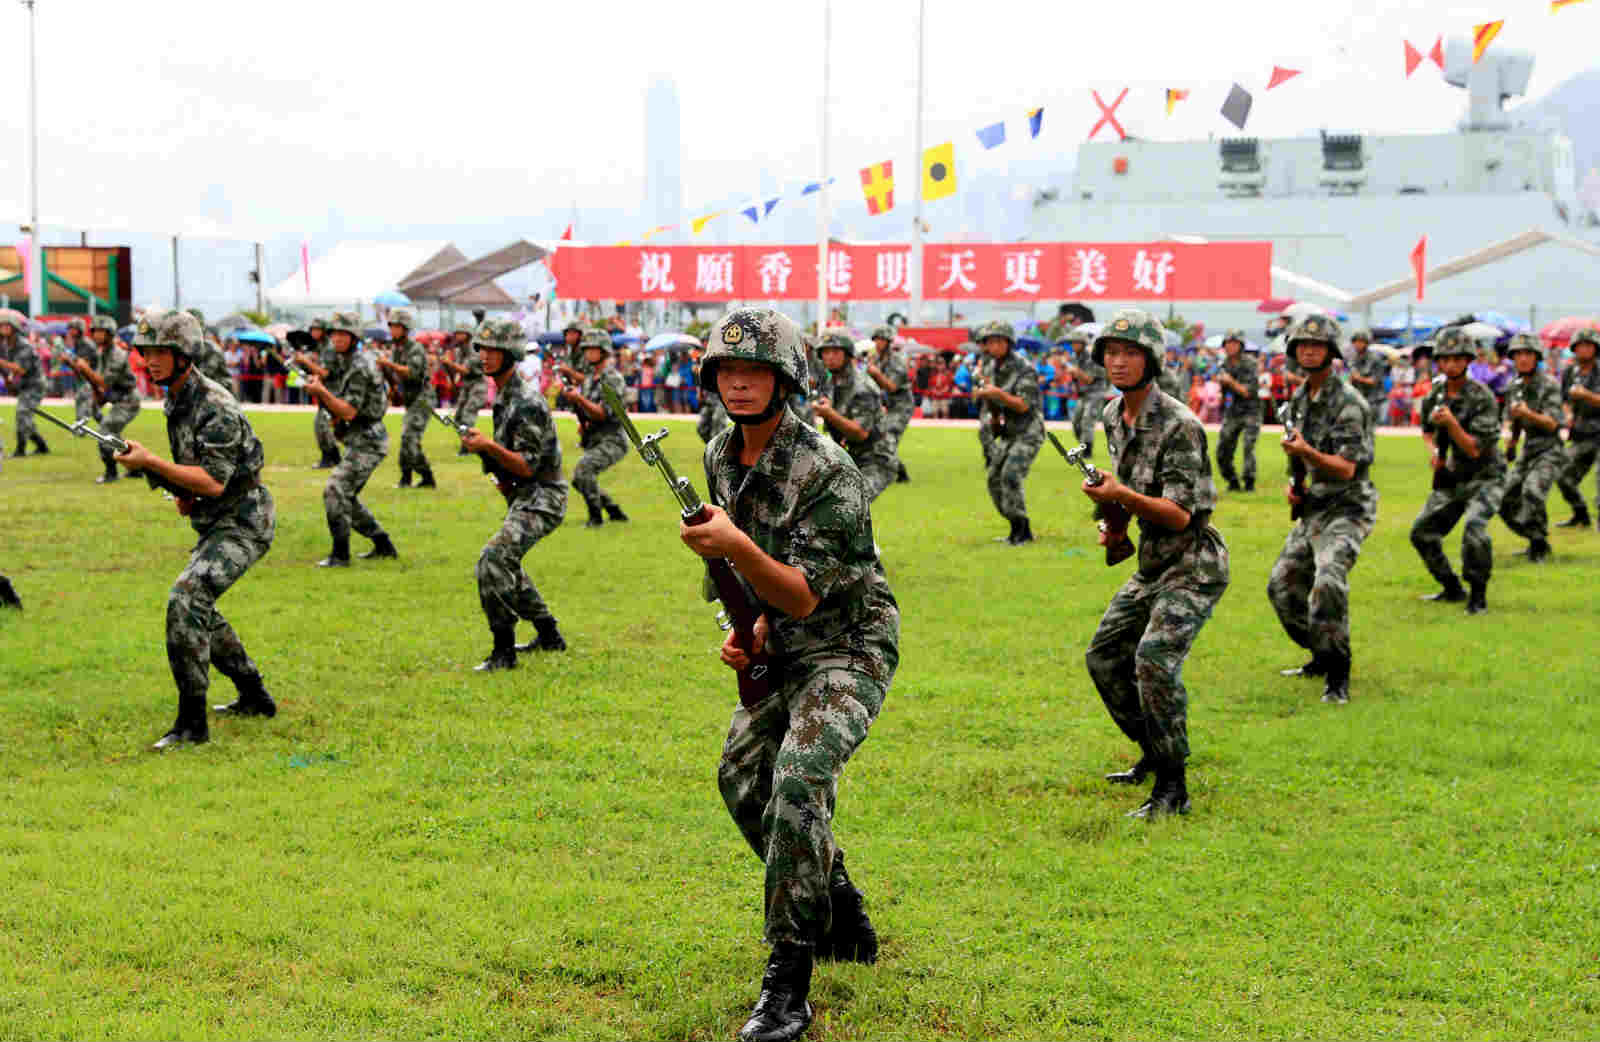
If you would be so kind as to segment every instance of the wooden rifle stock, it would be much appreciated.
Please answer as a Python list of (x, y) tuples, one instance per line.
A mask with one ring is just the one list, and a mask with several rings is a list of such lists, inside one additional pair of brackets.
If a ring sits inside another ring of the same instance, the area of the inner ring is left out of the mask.
[[(1304, 499), (1307, 493), (1306, 479), (1307, 471), (1304, 461), (1293, 457), (1290, 463), (1291, 483), (1294, 496), (1301, 501), (1290, 505), (1291, 520), (1298, 521), (1304, 514)], [(1291, 418), (1286, 415), (1283, 424), (1286, 438), (1294, 438), (1298, 432)]]

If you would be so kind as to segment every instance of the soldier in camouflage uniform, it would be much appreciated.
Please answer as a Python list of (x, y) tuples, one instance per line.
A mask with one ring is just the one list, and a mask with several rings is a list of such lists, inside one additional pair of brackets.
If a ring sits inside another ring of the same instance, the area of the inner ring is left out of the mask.
[[(844, 449), (799, 421), (784, 402), (808, 378), (800, 331), (790, 319), (768, 308), (742, 308), (729, 313), (713, 328), (700, 376), (702, 387), (720, 392), (736, 426), (718, 435), (705, 449), (711, 520), (680, 527), (681, 537), (700, 557), (725, 559), (733, 566), (760, 612), (752, 652), (769, 652), (772, 692), (755, 706), (736, 706), (718, 769), (720, 791), (736, 825), (765, 868), (765, 938), (772, 946), (758, 1000), (740, 1039), (794, 1040), (810, 1022), (809, 986), (815, 958), (875, 962), (878, 940), (832, 831), (838, 777), (880, 711), (898, 663), (899, 611), (876, 553), (866, 486)], [(751, 662), (733, 634), (722, 648), (723, 662), (741, 673)]]
[(1257, 469), (1255, 449), (1262, 423), (1257, 360), (1244, 351), (1245, 335), (1242, 330), (1229, 330), (1223, 341), (1224, 360), (1218, 372), (1218, 379), (1224, 391), (1223, 420), (1217, 446), (1217, 466), (1229, 492), (1240, 491), (1239, 473), (1234, 468), (1234, 451), (1243, 435), (1242, 474), (1244, 491), (1253, 493)]
[(1026, 506), (1024, 482), (1044, 440), (1042, 394), (1034, 368), (1015, 349), (1015, 333), (1009, 323), (991, 320), (973, 331), (984, 354), (972, 393), (979, 406), (980, 444), (984, 451), (988, 489), (997, 511), (1010, 522), (1010, 533), (1001, 539), (1011, 545), (1020, 545), (1034, 541)]
[(896, 477), (896, 460), (891, 448), (892, 440), (886, 429), (887, 415), (877, 386), (859, 376), (854, 363), (855, 344), (846, 333), (832, 332), (823, 335), (818, 352), (830, 375), (813, 407), (825, 424), (824, 430), (845, 448), (861, 473), (866, 485), (869, 501), (874, 501)]
[(589, 515), (585, 528), (602, 527), (607, 517), (620, 523), (630, 519), (622, 509), (599, 485), (597, 476), (627, 455), (629, 445), (619, 420), (601, 393), (601, 385), (609, 385), (620, 400), (625, 400), (625, 381), (611, 363), (612, 343), (610, 336), (602, 330), (592, 330), (584, 334), (582, 344), (589, 372), (587, 376), (570, 366), (559, 367), (570, 381), (582, 380), (581, 390), (567, 392), (567, 400), (578, 419), (580, 427), (580, 446), (584, 451), (574, 471), (572, 485), (585, 499)]
[[(115, 323), (110, 317), (101, 315), (94, 319), (93, 336), (96, 349), (96, 366), (92, 367), (82, 359), (76, 360), (74, 365), (88, 390), (102, 432), (119, 437), (141, 409), (141, 401), (127, 352), (115, 344)], [(118, 481), (118, 472), (110, 446), (100, 445), (99, 450), (104, 470), (95, 482), (103, 484)]]
[(1103, 368), (1090, 359), (1090, 337), (1075, 328), (1066, 332), (1062, 342), (1071, 347), (1073, 359), (1067, 371), (1076, 385), (1078, 405), (1073, 417), (1074, 434), (1080, 444), (1085, 446), (1087, 455), (1092, 458), (1095, 434), (1107, 397), (1111, 390)]
[(1325, 677), (1324, 703), (1347, 704), (1352, 657), (1349, 620), (1349, 574), (1375, 524), (1379, 496), (1368, 475), (1375, 456), (1372, 417), (1362, 394), (1332, 370), (1340, 336), (1336, 321), (1314, 314), (1299, 321), (1287, 334), (1287, 347), (1308, 375), (1285, 408), (1296, 435), (1281, 444), (1293, 470), (1305, 475), (1305, 495), (1297, 496), (1291, 483), (1286, 498), (1300, 512), (1272, 571), (1266, 592), (1289, 639), (1313, 654), (1306, 665), (1282, 671), (1284, 676)]
[(889, 453), (893, 456), (897, 482), (906, 482), (910, 480), (903, 462), (898, 456), (898, 447), (915, 411), (915, 405), (909, 361), (904, 351), (894, 347), (895, 334), (891, 326), (883, 325), (873, 329), (871, 335), (875, 350), (868, 360), (866, 374), (877, 386), (882, 396), (884, 412), (882, 433), (886, 439)]
[[(1596, 361), (1596, 353), (1600, 346), (1600, 330), (1584, 329), (1576, 333), (1570, 342), (1575, 361), (1561, 374), (1561, 390), (1570, 412), (1570, 425), (1563, 470), (1557, 482), (1561, 494), (1574, 511), (1573, 516), (1556, 527), (1586, 527), (1591, 519), (1581, 493), (1581, 482), (1600, 455), (1600, 365)], [(1597, 479), (1596, 523), (1600, 525), (1600, 479)]]
[(582, 342), (586, 331), (584, 326), (576, 320), (570, 320), (563, 328), (563, 352), (554, 355), (554, 359), (558, 365), (564, 364), (572, 367), (586, 376), (588, 369), (588, 364)]
[[(452, 335), (453, 347), (461, 353), (455, 361), (441, 352), (440, 365), (459, 380), (454, 421), (457, 426), (476, 426), (479, 413), (487, 404), (487, 383), (480, 354), (473, 346), (476, 328), (470, 321), (458, 321)], [(458, 454), (471, 454), (469, 450), (463, 445)], [(520, 362), (525, 355), (525, 345), (516, 360)]]
[(1391, 367), (1388, 359), (1379, 352), (1371, 349), (1372, 336), (1369, 330), (1362, 328), (1350, 333), (1350, 343), (1354, 353), (1349, 364), (1349, 378), (1351, 383), (1363, 397), (1372, 413), (1375, 425), (1381, 425), (1386, 403), (1385, 385)]
[[(1512, 337), (1508, 353), (1520, 377), (1506, 389), (1505, 412), (1511, 423), (1511, 435), (1506, 458), (1515, 460), (1507, 479), (1500, 511), (1501, 520), (1516, 534), (1530, 541), (1527, 554), (1532, 563), (1550, 558), (1546, 500), (1565, 463), (1558, 431), (1564, 418), (1561, 387), (1539, 368), (1546, 355), (1543, 344), (1536, 336), (1524, 333)], [(1518, 442), (1526, 438), (1519, 457)]]
[[(567, 648), (556, 621), (521, 565), (524, 557), (538, 541), (556, 529), (566, 514), (568, 491), (562, 476), (561, 446), (550, 407), (537, 388), (525, 383), (515, 367), (525, 357), (525, 338), (519, 324), (506, 318), (482, 322), (470, 339), (482, 358), (476, 369), (496, 381), (492, 437), (474, 428), (461, 438), (463, 447), (481, 457), (484, 472), (493, 476), (509, 507), (501, 529), (482, 550), (476, 568), (480, 603), (488, 620), (494, 645), (491, 655), (475, 669), (486, 673), (516, 667), (518, 651), (563, 651)], [(515, 645), (515, 627), (520, 618), (534, 622), (537, 638), (526, 645)]]
[(1216, 499), (1204, 428), (1183, 402), (1150, 386), (1161, 366), (1162, 330), (1156, 319), (1143, 310), (1125, 309), (1112, 316), (1096, 338), (1091, 352), (1121, 395), (1106, 404), (1103, 415), (1113, 472), (1104, 476), (1100, 485), (1083, 484), (1083, 492), (1101, 508), (1120, 507), (1138, 521), (1137, 569), (1109, 603), (1086, 653), (1087, 669), (1115, 724), (1141, 749), (1141, 758), (1129, 770), (1106, 775), (1113, 784), (1139, 784), (1153, 771), (1156, 781), (1148, 799), (1130, 815), (1148, 820), (1189, 811), (1185, 764), (1190, 752), (1186, 719), (1187, 693), (1181, 678), (1182, 664), (1229, 582), (1229, 554), (1221, 535), (1210, 523)]
[[(1487, 611), (1486, 592), (1492, 569), (1492, 543), (1488, 526), (1498, 510), (1504, 491), (1505, 466), (1498, 445), (1500, 433), (1499, 406), (1489, 388), (1467, 376), (1467, 368), (1477, 352), (1471, 340), (1454, 327), (1442, 330), (1435, 339), (1434, 358), (1441, 373), (1421, 406), (1422, 436), (1429, 450), (1433, 469), (1433, 490), (1411, 528), (1410, 539), (1430, 573), (1443, 588), (1422, 600), (1446, 603), (1466, 602), (1468, 615)], [(1463, 520), (1463, 571), (1472, 594), (1465, 592), (1442, 548), (1443, 538)]]
[(87, 338), (85, 323), (81, 318), (75, 318), (70, 321), (65, 347), (60, 359), (76, 376), (74, 391), (74, 410), (75, 420), (92, 421), (98, 422), (101, 414), (95, 395), (93, 384), (85, 378), (84, 369), (77, 363), (82, 362), (91, 371), (99, 365), (99, 353), (94, 343)]
[[(294, 331), (289, 334), (289, 342), (296, 350), (292, 360), (326, 384), (335, 382), (334, 373), (341, 357), (333, 349), (327, 334), (326, 324), (322, 318), (314, 318), (304, 332)], [(332, 469), (341, 461), (339, 443), (333, 432), (333, 421), (325, 406), (317, 401), (313, 428), (320, 459), (312, 469)]]
[(167, 389), (164, 406), (171, 459), (162, 459), (134, 440), (115, 459), (133, 473), (143, 472), (151, 486), (171, 492), (200, 539), (168, 595), (166, 617), (167, 656), (178, 692), (178, 715), (172, 727), (153, 747), (158, 750), (209, 740), (206, 703), (210, 666), (234, 682), (239, 697), (215, 710), (242, 716), (274, 716), (277, 710), (241, 640), (216, 607), (218, 601), (269, 548), (275, 534), (275, 500), (258, 479), (264, 464), (263, 447), (231, 393), (203, 375), (193, 363), (203, 343), (200, 325), (186, 312), (166, 312), (140, 320), (134, 344), (145, 357), (151, 380)]
[(410, 488), (413, 472), (419, 477), (417, 488), (437, 488), (429, 462), (423, 452), (423, 436), (428, 427), (436, 400), (429, 377), (427, 352), (423, 345), (409, 337), (416, 324), (415, 315), (407, 308), (396, 308), (389, 313), (390, 358), (376, 358), (377, 366), (397, 381), (405, 410), (399, 462), (401, 477), (395, 488)]
[(0, 369), (6, 376), (7, 389), (17, 396), (16, 417), (17, 430), (15, 455), (19, 458), (27, 456), (27, 446), (31, 441), (37, 454), (47, 454), (50, 448), (37, 431), (34, 413), (40, 406), (45, 392), (46, 381), (43, 364), (35, 348), (26, 336), (18, 333), (26, 329), (27, 321), (19, 312), (9, 308), (0, 311)]
[(345, 445), (343, 458), (330, 475), (323, 494), (326, 519), (332, 540), (331, 555), (317, 563), (319, 567), (348, 567), (350, 563), (349, 537), (352, 529), (373, 541), (373, 548), (361, 558), (398, 558), (393, 542), (358, 496), (388, 452), (388, 439), (384, 421), (388, 403), (387, 388), (372, 353), (360, 346), (361, 322), (353, 312), (334, 312), (327, 325), (329, 342), (342, 359), (332, 371), (333, 386), (327, 386), (317, 377), (307, 381), (306, 390), (333, 418), (335, 436)]
[(696, 429), (703, 443), (709, 443), (711, 439), (731, 422), (719, 396), (713, 391), (701, 391), (701, 406)]
[[(233, 395), (232, 377), (223, 351), (207, 334), (204, 315), (201, 309), (191, 307), (186, 309), (187, 313), (194, 317), (201, 332), (201, 341), (195, 365), (209, 379), (218, 384), (231, 396)], [(262, 400), (266, 400), (264, 394)]]

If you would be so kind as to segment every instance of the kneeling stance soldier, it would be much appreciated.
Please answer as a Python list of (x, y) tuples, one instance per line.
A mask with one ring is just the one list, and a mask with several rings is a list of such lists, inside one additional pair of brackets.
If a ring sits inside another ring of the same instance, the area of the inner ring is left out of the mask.
[(343, 457), (330, 474), (323, 497), (327, 523), (333, 543), (330, 555), (317, 563), (319, 567), (348, 567), (350, 562), (349, 537), (352, 529), (373, 541), (373, 547), (363, 558), (398, 558), (393, 542), (358, 496), (388, 452), (388, 437), (384, 422), (388, 402), (387, 389), (372, 353), (359, 346), (360, 321), (353, 312), (334, 312), (328, 323), (328, 337), (341, 361), (332, 371), (333, 387), (326, 386), (319, 377), (310, 379), (304, 389), (333, 416), (335, 436), (345, 445)]
[(736, 426), (715, 437), (705, 450), (710, 520), (680, 527), (682, 540), (701, 557), (727, 559), (760, 611), (749, 655), (732, 634), (721, 650), (724, 663), (742, 673), (763, 650), (770, 656), (771, 694), (734, 712), (718, 772), (722, 796), (741, 833), (765, 866), (765, 938), (773, 946), (755, 1008), (738, 1036), (744, 1040), (794, 1040), (812, 1019), (808, 995), (814, 958), (875, 962), (878, 941), (832, 832), (837, 780), (846, 762), (868, 735), (898, 664), (899, 611), (874, 548), (868, 493), (859, 471), (842, 448), (798, 419), (784, 404), (808, 379), (800, 329), (771, 308), (742, 308), (729, 313), (712, 329), (699, 380), (704, 388), (718, 391)]
[(828, 432), (836, 442), (844, 447), (861, 472), (867, 487), (869, 501), (874, 501), (896, 478), (898, 471), (892, 434), (886, 428), (889, 419), (877, 387), (857, 374), (854, 362), (854, 345), (847, 333), (824, 334), (817, 352), (830, 375), (822, 393), (813, 404), (816, 414), (822, 418)]
[[(481, 605), (494, 638), (492, 654), (475, 669), (486, 672), (515, 668), (517, 651), (562, 651), (567, 648), (552, 615), (522, 567), (522, 560), (535, 544), (561, 524), (567, 508), (568, 488), (562, 477), (561, 445), (549, 407), (537, 388), (526, 383), (515, 368), (525, 357), (525, 338), (518, 322), (499, 318), (481, 323), (472, 340), (482, 359), (481, 370), (496, 383), (492, 437), (460, 421), (463, 448), (480, 456), (485, 473), (493, 475), (509, 507), (501, 529), (484, 548), (475, 567)], [(537, 638), (528, 644), (515, 645), (515, 627), (519, 618), (534, 622)]]
[(1296, 479), (1286, 492), (1295, 523), (1272, 570), (1266, 592), (1285, 631), (1296, 644), (1311, 651), (1311, 660), (1303, 666), (1283, 671), (1285, 676), (1325, 677), (1324, 703), (1347, 704), (1351, 656), (1349, 618), (1349, 574), (1376, 521), (1378, 494), (1368, 475), (1375, 454), (1373, 417), (1363, 395), (1331, 370), (1340, 334), (1335, 321), (1315, 314), (1299, 321), (1287, 334), (1287, 348), (1307, 375), (1286, 407), (1284, 450)]
[[(1499, 514), (1509, 529), (1529, 541), (1528, 558), (1535, 563), (1550, 557), (1546, 500), (1565, 463), (1559, 433), (1563, 417), (1561, 388), (1552, 378), (1538, 369), (1546, 354), (1541, 340), (1530, 334), (1517, 334), (1510, 343), (1509, 354), (1520, 378), (1507, 389), (1505, 400), (1511, 435), (1506, 457), (1515, 459), (1507, 480)], [(1517, 452), (1519, 439), (1523, 442), (1520, 457)]]
[[(1411, 528), (1410, 539), (1430, 573), (1443, 588), (1422, 600), (1451, 603), (1466, 601), (1468, 615), (1487, 611), (1486, 592), (1492, 569), (1492, 545), (1489, 528), (1503, 497), (1505, 469), (1498, 445), (1500, 430), (1499, 407), (1490, 388), (1466, 375), (1476, 351), (1473, 342), (1454, 326), (1438, 333), (1433, 354), (1444, 378), (1436, 379), (1421, 408), (1421, 430), (1433, 466), (1433, 489)], [(1442, 549), (1443, 539), (1459, 521), (1465, 521), (1462, 545), (1463, 573), (1472, 591), (1468, 597)]]
[(569, 380), (582, 380), (581, 392), (567, 392), (566, 399), (578, 419), (580, 430), (580, 446), (584, 451), (575, 469), (572, 485), (585, 499), (589, 517), (584, 527), (601, 527), (608, 516), (612, 521), (623, 522), (630, 520), (622, 509), (599, 485), (597, 476), (627, 455), (628, 443), (619, 421), (601, 394), (601, 384), (609, 384), (619, 400), (625, 400), (626, 392), (624, 379), (611, 363), (612, 341), (604, 330), (591, 330), (583, 335), (581, 344), (588, 369), (587, 375), (570, 366), (558, 367)]
[(215, 710), (242, 715), (274, 716), (277, 708), (263, 686), (260, 672), (215, 604), (269, 548), (275, 533), (275, 501), (258, 479), (265, 460), (263, 448), (231, 392), (205, 377), (194, 364), (203, 340), (198, 322), (185, 312), (167, 312), (142, 318), (134, 342), (144, 356), (152, 381), (166, 389), (164, 405), (172, 460), (160, 459), (135, 440), (115, 459), (133, 473), (144, 472), (151, 486), (171, 492), (200, 538), (167, 598), (166, 651), (178, 692), (178, 715), (171, 729), (155, 743), (155, 749), (208, 741), (206, 700), (211, 665), (236, 684), (238, 699)]
[(1150, 797), (1129, 816), (1148, 819), (1189, 812), (1185, 765), (1189, 752), (1186, 723), (1187, 693), (1180, 677), (1184, 659), (1229, 584), (1229, 557), (1226, 544), (1210, 521), (1216, 498), (1204, 428), (1185, 404), (1151, 385), (1158, 375), (1164, 341), (1160, 324), (1147, 312), (1131, 309), (1118, 311), (1094, 340), (1093, 355), (1122, 395), (1106, 404), (1103, 415), (1114, 474), (1103, 475), (1099, 484), (1084, 483), (1082, 491), (1099, 505), (1121, 507), (1137, 518), (1140, 538), (1136, 572), (1111, 599), (1086, 653), (1087, 668), (1114, 722), (1142, 750), (1140, 760), (1129, 770), (1107, 775), (1112, 783), (1139, 784), (1153, 771), (1156, 779)]

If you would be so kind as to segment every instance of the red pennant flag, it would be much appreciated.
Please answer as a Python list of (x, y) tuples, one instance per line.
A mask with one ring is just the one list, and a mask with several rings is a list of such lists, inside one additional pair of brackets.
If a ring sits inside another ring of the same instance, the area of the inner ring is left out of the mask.
[(560, 237), (560, 240), (565, 241), (569, 241), (572, 239), (574, 227), (570, 222)]
[(1427, 236), (1424, 235), (1411, 252), (1410, 257), (1417, 285), (1417, 300), (1421, 301), (1424, 296), (1426, 265), (1426, 258)]
[(1405, 68), (1405, 77), (1410, 78), (1423, 60), (1423, 55), (1412, 46), (1408, 40), (1404, 41)]
[(1499, 35), (1504, 23), (1503, 19), (1481, 24), (1474, 26), (1473, 47), (1473, 60), (1474, 64), (1478, 63), (1490, 44)]
[(1428, 54), (1428, 58), (1438, 66), (1440, 70), (1444, 70), (1444, 57), (1442, 45), (1442, 35), (1437, 37), (1435, 44)]
[(308, 240), (303, 240), (301, 244), (301, 255), (305, 289), (308, 296), (310, 293), (309, 262), (309, 245)]
[(1266, 89), (1270, 90), (1292, 78), (1300, 74), (1300, 70), (1294, 70), (1274, 65), (1273, 70)]

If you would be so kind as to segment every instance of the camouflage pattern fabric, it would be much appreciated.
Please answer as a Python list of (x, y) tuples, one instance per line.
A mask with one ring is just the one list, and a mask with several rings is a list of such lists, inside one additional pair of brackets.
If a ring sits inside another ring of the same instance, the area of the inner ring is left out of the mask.
[(1350, 374), (1374, 380), (1373, 386), (1369, 387), (1354, 385), (1356, 390), (1363, 396), (1375, 417), (1383, 416), (1386, 403), (1386, 393), (1384, 385), (1391, 367), (1389, 361), (1376, 351), (1369, 348), (1353, 355), (1349, 368)]
[(428, 361), (425, 346), (408, 338), (391, 344), (391, 359), (394, 364), (406, 367), (410, 375), (400, 382), (405, 412), (402, 428), (401, 445), (398, 462), (403, 471), (423, 471), (430, 468), (423, 450), (423, 438), (431, 419), (431, 412), (436, 403), (434, 392), (428, 378)]
[[(74, 412), (76, 420), (90, 420), (99, 421), (101, 413), (94, 386), (90, 381), (74, 374), (76, 380), (74, 392)], [(87, 362), (92, 369), (98, 370), (100, 366), (100, 352), (94, 344), (86, 339), (80, 339), (72, 352), (77, 357)]]
[(1074, 352), (1074, 364), (1089, 378), (1087, 383), (1077, 381), (1078, 406), (1073, 415), (1072, 427), (1077, 440), (1092, 452), (1096, 428), (1108, 396), (1114, 393), (1103, 366), (1094, 362), (1089, 351), (1079, 345)]
[[(127, 352), (114, 344), (99, 355), (99, 373), (106, 386), (103, 411), (97, 418), (103, 433), (121, 437), (124, 431), (141, 410), (141, 401)], [(102, 445), (98, 448), (102, 461), (110, 465), (114, 454), (110, 448)]]
[(592, 510), (617, 507), (615, 501), (599, 487), (598, 475), (624, 458), (629, 450), (629, 444), (618, 420), (601, 391), (602, 384), (609, 385), (619, 399), (625, 399), (626, 390), (623, 379), (613, 366), (607, 364), (589, 373), (580, 392), (584, 398), (605, 408), (605, 418), (587, 423), (581, 442), (584, 452), (573, 472), (572, 486), (584, 499), (587, 506)]
[[(319, 401), (316, 406), (313, 428), (315, 440), (320, 454), (325, 457), (330, 457), (339, 451), (339, 443), (334, 431), (333, 417)], [(332, 388), (339, 380), (344, 362), (342, 357), (332, 348), (330, 340), (326, 336), (318, 352), (318, 364), (326, 370), (325, 385)], [(352, 348), (353, 353), (360, 348)]]
[[(1521, 453), (1508, 474), (1500, 510), (1502, 521), (1518, 536), (1532, 541), (1548, 539), (1547, 499), (1552, 488), (1561, 475), (1566, 463), (1558, 431), (1548, 433), (1523, 424)], [(1564, 419), (1560, 385), (1536, 369), (1531, 375), (1515, 380), (1507, 390), (1504, 404), (1507, 413), (1513, 405), (1520, 403), (1560, 424)]]
[(769, 620), (774, 686), (770, 697), (752, 710), (740, 705), (734, 712), (718, 772), (719, 787), (733, 820), (765, 867), (765, 934), (768, 941), (812, 945), (831, 919), (828, 878), (839, 850), (832, 832), (837, 778), (878, 714), (898, 664), (899, 611), (877, 556), (865, 483), (844, 450), (785, 411), (760, 459), (748, 469), (738, 463), (743, 431), (736, 426), (721, 433), (706, 447), (705, 462), (710, 501), (726, 509), (733, 523), (774, 559), (801, 570), (820, 603), (806, 619), (793, 618), (748, 593)]
[[(561, 475), (562, 460), (560, 442), (551, 411), (545, 399), (514, 370), (498, 394), (493, 411), (494, 441), (521, 455), (535, 475), (527, 480), (498, 473), (509, 507), (500, 531), (485, 545), (476, 566), (480, 603), (492, 630), (514, 627), (519, 618), (534, 622), (554, 618), (522, 566), (522, 560), (535, 544), (562, 524), (568, 504), (568, 487)], [(495, 472), (485, 457), (485, 471)]]
[[(1574, 511), (1587, 510), (1582, 496), (1581, 483), (1600, 455), (1600, 407), (1571, 400), (1568, 395), (1575, 385), (1600, 394), (1600, 361), (1585, 371), (1577, 364), (1570, 365), (1562, 374), (1561, 386), (1563, 400), (1571, 407), (1572, 419), (1563, 468), (1558, 479), (1558, 486), (1564, 499)], [(1600, 480), (1597, 480), (1596, 513), (1600, 516)]]
[(1371, 414), (1360, 391), (1330, 371), (1318, 396), (1308, 394), (1309, 383), (1300, 385), (1286, 409), (1302, 438), (1317, 451), (1338, 456), (1356, 465), (1355, 473), (1347, 482), (1308, 466), (1306, 496), (1301, 517), (1291, 530), (1271, 573), (1266, 593), (1287, 635), (1297, 644), (1312, 651), (1321, 660), (1348, 662), (1351, 656), (1349, 616), (1349, 575), (1376, 520), (1379, 496), (1368, 475), (1376, 453)]
[(475, 425), (479, 414), (487, 404), (488, 388), (480, 354), (475, 350), (469, 350), (465, 366), (467, 373), (462, 377), (458, 393), (458, 400), (454, 417), (456, 424), (471, 426)]
[[(1230, 390), (1226, 390), (1223, 418), (1216, 451), (1218, 470), (1227, 482), (1236, 483), (1239, 477), (1234, 466), (1234, 453), (1242, 435), (1243, 441), (1242, 477), (1245, 482), (1253, 485), (1257, 473), (1256, 445), (1261, 429), (1261, 404), (1255, 393), (1242, 395)], [(1257, 387), (1258, 369), (1256, 361), (1241, 351), (1236, 360), (1223, 363), (1223, 371), (1253, 391)]]
[[(235, 682), (260, 675), (239, 638), (215, 604), (269, 548), (275, 533), (276, 515), (273, 497), (258, 481), (265, 460), (262, 445), (230, 392), (192, 368), (178, 389), (169, 393), (164, 406), (172, 462), (201, 467), (225, 489), (218, 498), (195, 498), (189, 521), (201, 538), (169, 593), (166, 615), (166, 645), (169, 664), (180, 696), (204, 696), (208, 690), (210, 665)], [(148, 473), (152, 487), (165, 487)]]
[(1577, 363), (1571, 365), (1562, 373), (1561, 390), (1563, 401), (1570, 405), (1572, 412), (1571, 432), (1574, 438), (1581, 437), (1600, 436), (1600, 406), (1571, 400), (1569, 396), (1573, 387), (1581, 387), (1593, 393), (1600, 393), (1600, 362), (1595, 362), (1586, 371)]
[(892, 346), (887, 350), (873, 353), (873, 361), (888, 380), (896, 384), (897, 390), (890, 392), (884, 391), (874, 383), (874, 387), (880, 394), (884, 411), (882, 432), (888, 440), (888, 450), (891, 455), (897, 454), (899, 442), (908, 426), (915, 409), (915, 399), (912, 387), (909, 361), (904, 351)]
[(884, 430), (887, 419), (879, 388), (870, 378), (857, 372), (853, 364), (847, 363), (840, 373), (830, 375), (821, 393), (830, 399), (835, 410), (846, 419), (861, 426), (868, 435), (863, 441), (852, 441), (841, 432), (829, 428), (828, 433), (836, 443), (845, 448), (865, 480), (870, 501), (874, 501), (897, 478), (898, 466), (892, 447), (892, 437)]
[[(1457, 395), (1450, 395), (1446, 382), (1438, 380), (1422, 403), (1422, 433), (1434, 436), (1438, 445), (1448, 444), (1448, 470), (1455, 487), (1432, 491), (1411, 527), (1410, 539), (1431, 575), (1444, 586), (1458, 581), (1442, 547), (1443, 539), (1459, 522), (1463, 522), (1463, 576), (1469, 585), (1487, 585), (1492, 571), (1492, 541), (1487, 527), (1498, 511), (1504, 492), (1505, 465), (1497, 443), (1500, 435), (1499, 407), (1491, 390), (1468, 377)], [(1478, 459), (1469, 461), (1448, 436), (1435, 428), (1428, 418), (1440, 404), (1448, 405), (1464, 429), (1481, 446)]]
[(357, 414), (350, 422), (334, 421), (334, 433), (344, 445), (343, 457), (330, 473), (323, 498), (328, 528), (335, 542), (347, 538), (352, 529), (366, 538), (374, 539), (385, 531), (359, 497), (370, 477), (388, 453), (389, 441), (383, 420), (387, 407), (387, 388), (371, 352), (354, 346), (340, 369), (329, 377), (337, 382), (329, 388), (334, 396), (355, 407)]
[[(997, 511), (1009, 521), (1019, 521), (1027, 518), (1025, 480), (1044, 441), (1044, 426), (1042, 416), (1042, 395), (1034, 368), (1013, 349), (998, 361), (985, 357), (982, 368), (983, 382), (1022, 399), (1028, 407), (1025, 413), (1013, 413), (996, 402), (984, 400), (979, 408), (980, 443), (984, 444), (988, 492)], [(989, 435), (987, 442), (983, 436), (985, 429)]]
[(18, 337), (12, 341), (8, 358), (10, 362), (23, 370), (21, 377), (14, 381), (7, 379), (8, 390), (17, 395), (16, 418), (16, 435), (19, 442), (24, 442), (37, 437), (37, 422), (33, 414), (41, 405), (46, 387), (44, 369), (36, 349), (29, 341)]
[(223, 351), (215, 344), (208, 339), (202, 338), (200, 351), (194, 365), (210, 380), (221, 388), (232, 398), (233, 394), (232, 379)]
[(725, 407), (722, 403), (719, 395), (714, 391), (705, 390), (701, 392), (701, 407), (696, 427), (697, 432), (703, 443), (709, 443), (711, 439), (731, 422)]
[(1105, 414), (1108, 448), (1119, 480), (1140, 494), (1170, 500), (1191, 513), (1190, 525), (1178, 533), (1139, 519), (1139, 568), (1111, 600), (1085, 654), (1088, 670), (1110, 715), (1124, 733), (1159, 761), (1180, 766), (1190, 754), (1186, 722), (1187, 692), (1180, 677), (1184, 659), (1229, 584), (1229, 551), (1219, 532), (1209, 522), (1216, 498), (1204, 431), (1196, 417), (1180, 402), (1152, 388), (1132, 424), (1123, 422), (1120, 398), (1107, 404)]
[(1158, 389), (1164, 393), (1174, 398), (1183, 399), (1186, 389), (1182, 387), (1178, 370), (1166, 365), (1161, 365), (1158, 370), (1156, 381)]

